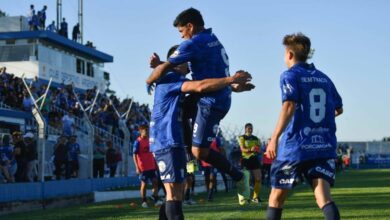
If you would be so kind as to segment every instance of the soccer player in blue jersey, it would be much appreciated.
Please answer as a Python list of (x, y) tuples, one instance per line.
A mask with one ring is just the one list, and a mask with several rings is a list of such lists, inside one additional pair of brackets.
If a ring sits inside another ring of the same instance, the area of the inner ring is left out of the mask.
[[(229, 64), (228, 57), (224, 48), (218, 39), (212, 32), (211, 28), (207, 29), (204, 26), (204, 22), (202, 16), (199, 11), (193, 8), (190, 8), (180, 13), (174, 21), (174, 25), (185, 40), (167, 61), (162, 63), (155, 68), (151, 75), (147, 80), (147, 85), (151, 85), (167, 72), (172, 67), (188, 62), (192, 75), (192, 80), (200, 80), (214, 78), (221, 78), (229, 76)], [(249, 198), (250, 193), (249, 186), (249, 173), (246, 171), (242, 172), (232, 165), (222, 154), (210, 149), (210, 143), (215, 135), (213, 131), (229, 111), (231, 103), (231, 95), (232, 89), (238, 89), (235, 84), (221, 89), (217, 91), (199, 95), (195, 98), (196, 114), (193, 119), (192, 152), (195, 157), (208, 163), (219, 170), (228, 174), (237, 182), (239, 199), (241, 205), (245, 204), (245, 200)]]
[[(242, 71), (238, 72), (232, 77), (228, 77), (190, 81), (184, 77), (188, 72), (188, 65), (185, 63), (175, 67), (171, 70), (156, 83), (156, 88), (154, 96), (154, 103), (150, 125), (150, 136), (151, 150), (154, 154), (160, 173), (160, 177), (163, 182), (167, 192), (165, 207), (165, 213), (168, 219), (184, 219), (182, 208), (183, 191), (186, 165), (186, 158), (183, 139), (181, 113), (182, 115), (182, 102), (184, 99), (184, 93), (204, 93), (216, 91), (235, 83), (245, 84), (250, 80), (251, 76), (246, 72)], [(176, 51), (177, 47), (172, 47), (168, 53), (168, 57)], [(164, 214), (164, 206), (160, 210), (160, 215)]]
[(277, 124), (267, 148), (266, 155), (271, 159), (277, 159), (272, 163), (271, 174), (271, 183), (272, 187), (266, 219), (281, 219), (283, 205), (288, 193), (296, 184), (302, 173), (312, 187), (317, 204), (322, 210), (326, 220), (340, 219), (339, 211), (330, 194), (330, 188), (334, 183), (335, 176), (336, 140), (336, 130), (335, 117), (343, 113), (342, 100), (330, 78), (319, 70), (312, 64), (306, 62), (309, 56), (311, 44), (310, 39), (299, 32), (298, 34), (286, 35), (283, 40), (285, 48), (285, 62), (289, 69), (281, 74), (280, 83), (282, 94), (282, 107)]

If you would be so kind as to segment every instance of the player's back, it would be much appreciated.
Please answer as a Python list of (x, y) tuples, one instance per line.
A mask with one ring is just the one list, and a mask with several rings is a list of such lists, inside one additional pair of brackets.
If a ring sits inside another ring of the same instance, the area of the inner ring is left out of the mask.
[(182, 104), (184, 96), (181, 92), (181, 87), (186, 78), (182, 75), (174, 72), (170, 72), (157, 83), (155, 91), (154, 102), (151, 118), (150, 129), (150, 134), (151, 150), (153, 152), (170, 147), (183, 147), (182, 134), (182, 125), (181, 118)]
[[(223, 46), (215, 35), (213, 34), (211, 29), (207, 29), (192, 37), (192, 38), (181, 43), (176, 52), (169, 58), (169, 62), (176, 65), (185, 62), (189, 62), (189, 67), (192, 73), (193, 80), (201, 80), (209, 78), (221, 78), (229, 76), (229, 63), (227, 54)], [(226, 87), (218, 91), (200, 95), (204, 103), (223, 110), (229, 110), (231, 102), (230, 98), (231, 94), (231, 87)]]
[(281, 82), (284, 95), (289, 96), (286, 100), (291, 100), (297, 103), (294, 115), (282, 137), (281, 146), (280, 150), (283, 157), (298, 161), (320, 158), (333, 158), (337, 155), (335, 154), (336, 144), (336, 138), (335, 109), (342, 107), (342, 101), (333, 83), (330, 78), (310, 64), (298, 63), (281, 75)]
[(190, 63), (190, 68), (192, 72), (192, 78), (195, 80), (200, 80), (208, 78), (221, 78), (229, 76), (229, 64), (228, 57), (225, 50), (223, 46), (215, 35), (213, 34), (211, 29), (207, 29), (202, 32), (194, 36), (191, 40), (198, 49), (198, 53)]

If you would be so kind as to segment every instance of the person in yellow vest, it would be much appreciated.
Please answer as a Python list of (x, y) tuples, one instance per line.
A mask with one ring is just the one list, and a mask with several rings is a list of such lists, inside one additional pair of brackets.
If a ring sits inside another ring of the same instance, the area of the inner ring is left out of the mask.
[[(253, 130), (253, 126), (250, 122), (245, 125), (245, 134), (238, 137), (238, 141), (240, 146), (242, 157), (241, 163), (243, 168), (249, 170), (254, 180), (254, 189), (252, 202), (256, 203), (260, 202), (261, 178), (261, 165), (259, 160), (258, 155), (260, 151), (261, 142), (259, 138), (253, 135), (252, 134)], [(245, 203), (241, 204), (239, 205), (244, 205)]]

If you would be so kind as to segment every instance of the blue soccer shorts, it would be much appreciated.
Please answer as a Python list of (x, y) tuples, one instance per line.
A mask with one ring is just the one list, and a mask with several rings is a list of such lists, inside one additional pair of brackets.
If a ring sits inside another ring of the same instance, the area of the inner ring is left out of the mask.
[(186, 170), (186, 156), (184, 147), (173, 147), (171, 148), (167, 148), (154, 152), (154, 156), (157, 163), (160, 174), (160, 177), (163, 183), (183, 183), (185, 178)]
[(271, 172), (271, 184), (273, 188), (284, 189), (291, 189), (298, 183), (302, 180), (302, 174), (308, 182), (312, 185), (313, 179), (317, 179), (320, 178), (325, 180), (332, 186), (334, 185), (335, 177), (335, 163), (334, 159), (316, 159), (302, 162), (298, 162), (280, 161), (276, 160), (272, 163)]
[(210, 107), (212, 106), (198, 103), (197, 113), (193, 129), (193, 136), (192, 145), (196, 147), (205, 148), (209, 148), (212, 141), (216, 136), (220, 121), (224, 118), (228, 111), (223, 111), (216, 109)]
[(153, 179), (156, 179), (157, 178), (156, 171), (157, 170), (149, 170), (141, 172), (140, 176), (139, 174), (139, 179), (144, 182), (146, 183), (150, 180), (152, 183)]

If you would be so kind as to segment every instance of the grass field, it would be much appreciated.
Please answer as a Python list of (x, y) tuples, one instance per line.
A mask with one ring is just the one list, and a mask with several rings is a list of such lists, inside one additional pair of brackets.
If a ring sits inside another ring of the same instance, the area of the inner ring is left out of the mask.
[[(338, 205), (340, 210), (342, 219), (390, 219), (390, 169), (383, 170), (350, 170), (337, 175), (336, 186), (332, 191), (334, 199)], [(157, 219), (158, 208), (141, 209), (138, 200), (119, 200), (115, 201), (67, 208), (16, 214), (5, 216), (1, 216), (0, 219), (30, 219), (51, 220), (102, 219)], [(238, 206), (236, 197), (233, 192), (229, 193), (217, 192), (214, 202), (198, 202), (205, 194), (195, 197), (199, 204), (191, 206), (185, 206), (184, 211), (186, 219), (202, 220), (205, 219), (215, 220), (222, 219), (240, 220), (249, 219), (264, 219), (267, 205), (265, 201), (260, 207), (257, 203), (242, 207)], [(291, 194), (287, 201), (283, 214), (283, 219), (307, 220), (318, 219), (323, 219), (322, 212), (316, 207), (312, 193), (309, 187), (304, 185), (299, 185)], [(263, 188), (262, 197), (266, 201), (270, 188)], [(130, 202), (136, 202), (138, 207), (131, 207)]]

